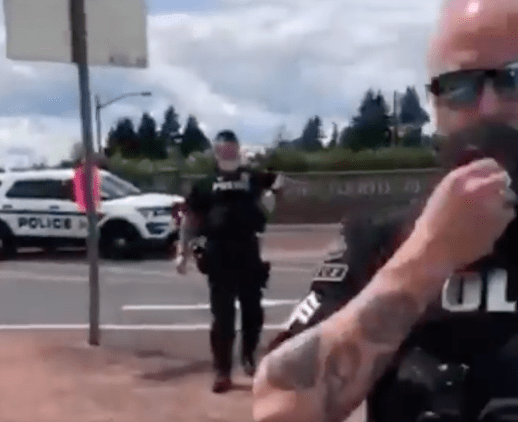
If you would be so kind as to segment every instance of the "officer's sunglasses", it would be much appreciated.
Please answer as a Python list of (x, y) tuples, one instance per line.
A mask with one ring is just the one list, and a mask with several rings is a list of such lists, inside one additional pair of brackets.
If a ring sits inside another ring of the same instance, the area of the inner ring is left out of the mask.
[(431, 83), (426, 86), (429, 93), (439, 98), (443, 99), (452, 106), (461, 107), (468, 107), (476, 105), (488, 80), (492, 80), (492, 85), (497, 94), (503, 99), (514, 100), (518, 100), (518, 62), (514, 62), (501, 69), (483, 69), (463, 70), (445, 73), (431, 79)]

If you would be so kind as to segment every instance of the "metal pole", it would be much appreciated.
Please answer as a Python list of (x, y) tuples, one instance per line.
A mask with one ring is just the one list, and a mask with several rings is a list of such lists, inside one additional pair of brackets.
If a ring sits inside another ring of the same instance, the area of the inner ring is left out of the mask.
[(394, 91), (393, 104), (393, 115), (394, 119), (393, 126), (393, 146), (397, 148), (398, 134), (398, 127), (397, 106), (397, 91)]
[(96, 95), (95, 98), (96, 102), (95, 106), (96, 110), (96, 117), (97, 131), (97, 135), (98, 151), (100, 155), (102, 152), (101, 128), (101, 118), (100, 114), (101, 108), (100, 99), (98, 95)]
[(97, 218), (93, 197), (93, 154), (91, 102), (89, 88), (89, 77), (87, 59), (87, 45), (86, 22), (84, 0), (69, 0), (72, 35), (72, 57), (78, 68), (80, 95), (83, 140), (86, 152), (85, 174), (86, 178), (86, 196), (88, 227), (89, 232), (87, 246), (89, 265), (90, 306), (89, 313), (90, 329), (88, 342), (92, 345), (99, 345), (99, 278), (98, 263)]

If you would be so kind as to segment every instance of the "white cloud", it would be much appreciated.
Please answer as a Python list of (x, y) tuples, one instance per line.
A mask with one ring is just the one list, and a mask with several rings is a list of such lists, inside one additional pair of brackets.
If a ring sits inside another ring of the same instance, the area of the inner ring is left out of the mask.
[[(164, 110), (172, 103), (180, 115), (182, 126), (190, 113), (194, 114), (210, 138), (223, 128), (232, 128), (248, 144), (271, 144), (275, 132), (282, 124), (292, 136), (299, 136), (307, 119), (315, 115), (322, 117), (327, 134), (335, 121), (341, 129), (356, 112), (363, 94), (368, 88), (381, 89), (391, 106), (393, 89), (404, 91), (407, 85), (416, 85), (424, 106), (425, 96), (423, 87), (426, 82), (425, 56), (427, 38), (437, 14), (440, 0), (417, 2), (413, 0), (274, 0), (226, 0), (221, 10), (203, 14), (176, 14), (149, 17), (149, 37), (150, 67), (145, 70), (97, 68), (91, 70), (92, 92), (100, 94), (104, 102), (125, 92), (153, 91), (152, 98), (129, 98), (102, 110), (103, 134), (121, 117), (131, 117), (137, 127), (142, 112), (149, 111), (161, 125)], [(12, 62), (5, 58), (5, 34), (0, 35), (0, 116), (0, 148), (21, 143), (49, 156), (51, 163), (67, 156), (74, 140), (80, 137), (77, 73), (73, 66), (43, 63)]]

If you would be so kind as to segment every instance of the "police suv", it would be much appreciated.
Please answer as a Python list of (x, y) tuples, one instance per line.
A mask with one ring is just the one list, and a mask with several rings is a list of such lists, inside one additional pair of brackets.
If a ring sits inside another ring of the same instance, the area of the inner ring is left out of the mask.
[[(88, 235), (87, 215), (79, 211), (74, 199), (73, 186), (74, 169), (54, 169), (0, 173), (0, 238), (1, 256), (10, 257), (15, 255), (18, 247), (35, 246), (50, 249), (69, 246), (84, 246)], [(101, 170), (101, 202), (99, 213), (100, 252), (103, 257), (112, 258), (123, 256), (127, 251), (139, 252), (148, 247), (171, 247), (178, 236), (177, 220), (173, 216), (174, 208), (184, 203), (184, 198), (174, 195), (151, 193), (143, 193), (133, 185), (106, 171)]]

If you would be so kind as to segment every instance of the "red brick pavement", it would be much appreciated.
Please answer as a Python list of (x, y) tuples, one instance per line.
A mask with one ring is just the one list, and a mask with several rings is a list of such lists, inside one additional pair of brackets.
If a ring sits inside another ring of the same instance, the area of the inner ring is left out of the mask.
[[(226, 395), (215, 395), (210, 392), (211, 377), (210, 362), (177, 362), (162, 356), (138, 356), (132, 353), (88, 346), (83, 334), (1, 333), (0, 338), (0, 420), (8, 422), (105, 422), (251, 422), (251, 380), (237, 374), (235, 381), (237, 388)], [(358, 414), (353, 422), (361, 422), (362, 418)]]

